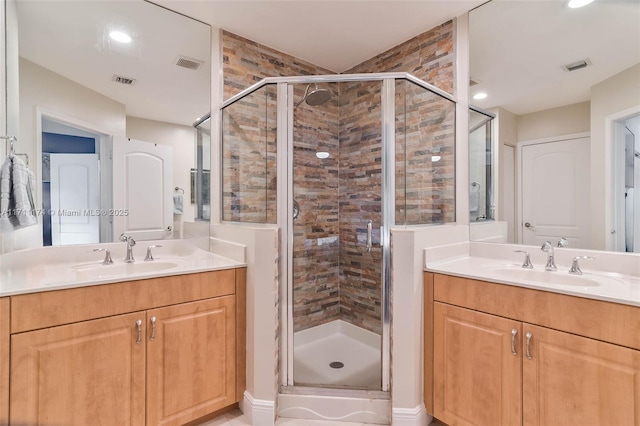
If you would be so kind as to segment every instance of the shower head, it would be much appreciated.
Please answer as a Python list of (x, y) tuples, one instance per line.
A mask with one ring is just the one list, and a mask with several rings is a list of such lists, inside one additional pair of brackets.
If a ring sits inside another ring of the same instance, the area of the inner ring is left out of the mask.
[[(309, 83), (305, 89), (305, 93), (303, 97), (295, 106), (295, 107), (299, 106), (302, 102), (306, 101), (307, 104), (311, 106), (316, 106), (321, 105), (327, 102), (331, 98), (332, 94), (328, 89), (324, 89), (318, 88), (317, 84), (315, 83)], [(310, 93), (309, 90), (311, 84), (314, 84), (314, 88)]]

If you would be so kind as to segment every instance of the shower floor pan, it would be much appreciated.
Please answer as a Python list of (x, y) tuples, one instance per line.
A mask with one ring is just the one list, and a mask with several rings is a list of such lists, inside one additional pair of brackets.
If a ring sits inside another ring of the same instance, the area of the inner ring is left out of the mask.
[(381, 336), (341, 320), (337, 320), (329, 323), (294, 333), (294, 381), (297, 386), (320, 386), (377, 390), (381, 389)]

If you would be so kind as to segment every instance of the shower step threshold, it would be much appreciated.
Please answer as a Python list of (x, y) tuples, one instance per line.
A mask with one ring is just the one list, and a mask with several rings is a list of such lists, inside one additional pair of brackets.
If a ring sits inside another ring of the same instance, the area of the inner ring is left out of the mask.
[(291, 395), (302, 395), (325, 396), (330, 396), (348, 398), (362, 398), (386, 400), (391, 400), (391, 393), (383, 391), (377, 390), (359, 389), (347, 388), (308, 386), (280, 386), (280, 394)]

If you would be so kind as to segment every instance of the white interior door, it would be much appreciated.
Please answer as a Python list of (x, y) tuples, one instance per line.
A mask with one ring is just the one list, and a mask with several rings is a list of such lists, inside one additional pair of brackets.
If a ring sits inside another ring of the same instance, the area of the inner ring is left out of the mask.
[(590, 240), (589, 226), (590, 184), (589, 171), (590, 151), (589, 138), (582, 138), (521, 146), (521, 198), (522, 202), (521, 229), (522, 243), (530, 245), (540, 245), (546, 240), (554, 242), (561, 237), (567, 238), (571, 247), (588, 248)]
[(99, 216), (98, 211), (100, 204), (98, 154), (50, 154), (50, 178), (51, 198), (52, 245), (82, 244), (99, 243)]
[(116, 241), (120, 234), (125, 233), (138, 240), (146, 240), (170, 238), (172, 234), (173, 215), (173, 186), (172, 147), (134, 140), (115, 139), (113, 150), (114, 237)]

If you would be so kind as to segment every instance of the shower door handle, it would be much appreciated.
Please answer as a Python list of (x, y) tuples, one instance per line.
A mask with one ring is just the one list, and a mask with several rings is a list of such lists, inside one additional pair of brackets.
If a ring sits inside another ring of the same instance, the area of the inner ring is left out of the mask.
[(371, 252), (372, 248), (372, 220), (368, 220), (367, 225), (367, 229), (366, 248), (367, 252)]

